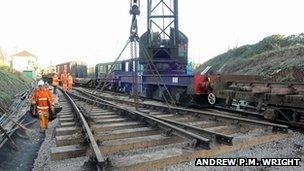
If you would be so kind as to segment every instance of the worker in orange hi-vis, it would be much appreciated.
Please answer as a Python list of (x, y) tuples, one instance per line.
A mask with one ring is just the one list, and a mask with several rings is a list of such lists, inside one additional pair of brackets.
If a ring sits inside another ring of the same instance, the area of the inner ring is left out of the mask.
[(62, 83), (63, 91), (67, 91), (68, 85), (68, 76), (66, 70), (64, 70), (62, 75), (61, 73), (61, 79)]
[(53, 93), (52, 93), (48, 83), (46, 81), (44, 84), (44, 91), (46, 91), (46, 92), (49, 96), (49, 97), (51, 100), (51, 102), (54, 102), (55, 98), (54, 99)]
[(72, 90), (73, 82), (73, 78), (70, 74), (69, 72), (68, 75), (68, 90)]
[(45, 81), (44, 87), (44, 91), (46, 91), (46, 92), (51, 100), (49, 104), (49, 113), (49, 118), (53, 116), (50, 116), (50, 115), (54, 115), (55, 110), (54, 106), (55, 102), (55, 97), (51, 91), (51, 90), (48, 83), (46, 82)]
[(52, 78), (52, 84), (54, 88), (53, 91), (54, 94), (57, 94), (57, 87), (59, 84), (59, 79), (57, 74), (55, 73)]
[(54, 106), (54, 102), (53, 101), (51, 96), (50, 98), (50, 94), (46, 91), (45, 90), (44, 85), (44, 81), (40, 80), (38, 83), (38, 87), (34, 92), (32, 98), (32, 104), (33, 104), (37, 105), (37, 109), (39, 117), (40, 132), (45, 132), (48, 126), (49, 113), (50, 107)]

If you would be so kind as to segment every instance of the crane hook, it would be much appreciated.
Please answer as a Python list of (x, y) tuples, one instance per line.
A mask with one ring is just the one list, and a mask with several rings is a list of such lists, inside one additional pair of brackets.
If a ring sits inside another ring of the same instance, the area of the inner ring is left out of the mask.
[(139, 15), (140, 13), (140, 8), (139, 10), (140, 2), (139, 0), (130, 0), (130, 14), (133, 15)]

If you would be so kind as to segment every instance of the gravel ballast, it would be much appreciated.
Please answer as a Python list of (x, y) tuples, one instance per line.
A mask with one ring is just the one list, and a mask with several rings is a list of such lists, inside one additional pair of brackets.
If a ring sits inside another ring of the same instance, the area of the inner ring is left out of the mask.
[(51, 148), (56, 146), (54, 135), (55, 135), (55, 128), (58, 124), (58, 120), (56, 117), (56, 119), (50, 122), (49, 123), (48, 128), (45, 133), (45, 139), (41, 146), (36, 159), (35, 159), (33, 171), (39, 171), (46, 170), (50, 170), (50, 165), (49, 165), (51, 162), (50, 154)]

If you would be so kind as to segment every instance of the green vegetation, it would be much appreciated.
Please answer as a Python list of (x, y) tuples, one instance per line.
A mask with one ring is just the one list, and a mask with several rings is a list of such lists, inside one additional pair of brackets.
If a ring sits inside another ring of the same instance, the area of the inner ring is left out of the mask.
[(0, 69), (0, 107), (2, 108), (6, 108), (10, 105), (12, 100), (15, 95), (21, 91), (26, 89), (30, 84), (32, 80), (24, 76), (20, 73), (12, 70), (8, 67), (4, 66), (1, 66)]
[(289, 74), (288, 75), (284, 77), (279, 79), (278, 81), (281, 82), (289, 82), (294, 81), (295, 77), (294, 79), (293, 75)]
[[(215, 57), (206, 62), (202, 65), (195, 71), (200, 72), (207, 66), (212, 66), (215, 71), (226, 73), (237, 73), (237, 71), (241, 71), (246, 74), (247, 71), (250, 71), (250, 68), (244, 68), (251, 63), (247, 61), (253, 61), (257, 60), (266, 62), (267, 55), (276, 55), (280, 56), (282, 54), (274, 53), (276, 52), (285, 53), (281, 50), (289, 50), (289, 49), (304, 45), (304, 33), (297, 35), (292, 35), (287, 37), (283, 35), (273, 35), (265, 38), (259, 42), (255, 44), (251, 45), (245, 45), (237, 48), (231, 49), (226, 52)], [(264, 75), (259, 72), (265, 73), (269, 73), (269, 69), (273, 70), (282, 68), (282, 66), (269, 65), (255, 72), (257, 74)], [(302, 67), (298, 65), (302, 65), (304, 63), (298, 62), (296, 67)], [(288, 54), (285, 54), (286, 58), (288, 58)], [(260, 65), (257, 62), (256, 65)], [(282, 62), (284, 63), (284, 59)], [(300, 54), (298, 55), (304, 55)]]

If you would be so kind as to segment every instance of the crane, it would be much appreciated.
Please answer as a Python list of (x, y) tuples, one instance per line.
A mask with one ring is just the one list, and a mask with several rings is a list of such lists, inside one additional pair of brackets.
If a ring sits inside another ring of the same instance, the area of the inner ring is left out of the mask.
[[(147, 49), (149, 55), (153, 63), (161, 74), (185, 74), (186, 70), (188, 54), (188, 38), (179, 30), (178, 5), (178, 0), (147, 0), (147, 31), (140, 37), (141, 41)], [(150, 74), (153, 72), (148, 69), (147, 63), (145, 59), (146, 57), (144, 51), (141, 47), (138, 52), (140, 52), (139, 59), (140, 64), (144, 65), (145, 74)]]

